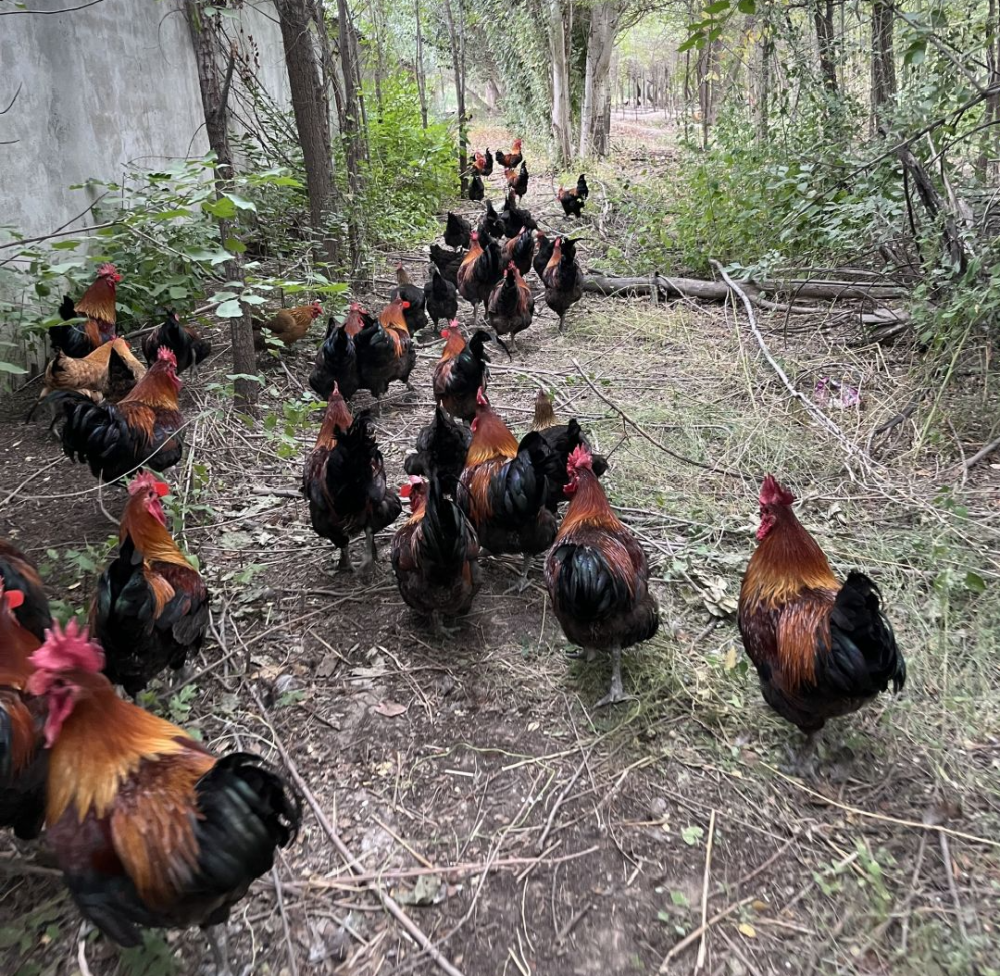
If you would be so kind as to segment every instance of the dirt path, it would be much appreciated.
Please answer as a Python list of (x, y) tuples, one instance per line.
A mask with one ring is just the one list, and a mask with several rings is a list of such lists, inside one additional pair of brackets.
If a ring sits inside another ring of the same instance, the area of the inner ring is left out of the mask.
[[(264, 406), (277, 425), (261, 432), (240, 425), (221, 394), (222, 364), (186, 389), (191, 451), (175, 476), (186, 545), (199, 556), (214, 594), (213, 631), (195, 681), (161, 708), (217, 748), (286, 749), (348, 848), (465, 976), (649, 973), (709, 916), (705, 973), (986, 973), (1000, 918), (1000, 868), (995, 847), (922, 828), (921, 821), (997, 840), (997, 665), (985, 656), (992, 622), (956, 588), (943, 616), (935, 579), (993, 557), (996, 536), (972, 540), (964, 517), (926, 502), (920, 484), (901, 474), (896, 497), (882, 479), (864, 489), (851, 483), (829, 441), (798, 414), (736, 321), (719, 310), (585, 297), (562, 337), (545, 307), (509, 362), (494, 361), (491, 395), (514, 430), (525, 430), (538, 385), (554, 391), (561, 416), (575, 415), (612, 460), (608, 491), (650, 552), (663, 621), (659, 637), (625, 659), (626, 686), (640, 701), (605, 713), (591, 709), (607, 681), (607, 665), (569, 665), (536, 568), (526, 595), (507, 595), (518, 561), (486, 559), (483, 590), (459, 637), (439, 642), (401, 602), (387, 562), (390, 532), (379, 538), (382, 560), (371, 581), (335, 575), (335, 551), (312, 535), (305, 504), (262, 490), (295, 487), (317, 428), (302, 391), (313, 358), (311, 342), (285, 357), (288, 372), (268, 362)], [(743, 663), (731, 611), (752, 539), (756, 479), (765, 467), (783, 471), (807, 497), (803, 513), (840, 571), (859, 563), (879, 578), (912, 669), (907, 694), (835, 725), (826, 735), (819, 778), (805, 785), (780, 772), (799, 737), (767, 712)], [(230, 944), (252, 973), (404, 976), (438, 971), (371, 894), (359, 888), (311, 813), (298, 843), (279, 861), (280, 911), (273, 878), (263, 879), (232, 919)], [(97, 508), (89, 472), (66, 462), (42, 426), (21, 425), (24, 398), (4, 404), (2, 498), (34, 471), (45, 470), (0, 511), (0, 532), (37, 556), (66, 607), (85, 607), (114, 529)], [(52, 878), (9, 868), (0, 873), (0, 972), (21, 975), (76, 973), (78, 918)], [(853, 439), (907, 401), (908, 352), (878, 362), (814, 337), (792, 340), (781, 352), (796, 374), (862, 378), (871, 409), (837, 418)], [(86, 947), (92, 976), (195, 976), (208, 957), (200, 934), (190, 931), (121, 957), (101, 939)], [(433, 408), (429, 379), (438, 344), (422, 349), (413, 394), (394, 389), (376, 421), (391, 480), (401, 483), (404, 453)], [(583, 376), (672, 451), (697, 463), (680, 462), (628, 427)], [(693, 971), (698, 939), (672, 957), (668, 972)], [(561, 221), (538, 189), (525, 203), (552, 223)], [(108, 490), (106, 507), (119, 512), (121, 493)], [(728, 479), (705, 466), (747, 472)]]

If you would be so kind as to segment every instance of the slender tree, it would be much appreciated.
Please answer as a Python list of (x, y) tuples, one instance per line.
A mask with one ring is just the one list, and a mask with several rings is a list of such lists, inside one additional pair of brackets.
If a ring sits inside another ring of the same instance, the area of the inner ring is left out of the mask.
[(570, 90), (569, 51), (563, 0), (548, 0), (549, 6), (548, 32), (551, 62), (551, 117), (552, 135), (555, 146), (557, 164), (564, 165), (572, 159), (572, 128), (570, 108)]
[[(451, 0), (444, 0), (444, 6), (448, 28), (454, 72), (456, 94), (459, 140), (459, 171), (461, 191), (464, 197), (468, 187), (467, 174), (468, 165), (467, 131), (464, 42), (460, 32), (456, 27), (452, 11)], [(462, 4), (465, 0), (458, 0), (460, 17), (462, 14)]]
[(417, 84), (421, 115), (422, 128), (426, 130), (428, 123), (428, 114), (425, 71), (424, 66), (420, 3), (419, 0), (414, 0), (415, 29), (416, 51), (415, 72)]
[[(215, 184), (218, 197), (231, 188), (234, 171), (228, 135), (227, 110), (235, 63), (235, 51), (230, 51), (224, 72), (220, 36), (216, 25), (200, 0), (186, 0), (185, 8), (195, 53), (208, 140), (215, 157)], [(239, 378), (233, 382), (237, 408), (250, 415), (256, 411), (259, 387), (255, 380), (244, 378), (256, 374), (256, 362), (249, 306), (242, 304), (243, 315), (230, 319), (233, 371)], [(221, 216), (218, 220), (220, 239), (232, 257), (224, 264), (227, 280), (241, 282), (245, 281), (241, 254), (225, 246), (232, 240), (232, 224)]]

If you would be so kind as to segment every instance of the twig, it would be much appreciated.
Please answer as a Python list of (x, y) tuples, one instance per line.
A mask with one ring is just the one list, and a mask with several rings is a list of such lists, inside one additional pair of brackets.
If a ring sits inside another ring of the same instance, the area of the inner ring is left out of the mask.
[(951, 829), (937, 823), (927, 823), (880, 814), (842, 803), (806, 786), (794, 778), (783, 773), (778, 769), (765, 762), (761, 762), (760, 765), (804, 792), (830, 805), (859, 816), (880, 821), (927, 831), (933, 831), (989, 847), (1000, 848), (1000, 842), (964, 832)]
[(569, 936), (577, 925), (593, 907), (592, 903), (588, 902), (569, 920), (556, 936), (556, 941), (557, 945), (561, 945)]
[(940, 833), (939, 838), (942, 856), (948, 884), (954, 905), (959, 929), (963, 942), (968, 942), (968, 935), (963, 916), (963, 910), (953, 872), (952, 861), (946, 833)]
[[(309, 804), (321, 827), (352, 871), (359, 875), (364, 873), (364, 869), (341, 839), (328, 819), (278, 736), (274, 733), (274, 744), (295, 783)], [(449, 962), (415, 923), (407, 916), (391, 896), (383, 890), (376, 881), (370, 885), (386, 910), (393, 916), (432, 959), (439, 968), (450, 976), (463, 976), (462, 972)], [(250, 693), (264, 719), (274, 732), (270, 715), (254, 688), (250, 688)]]
[[(773, 864), (777, 861), (798, 838), (792, 837), (787, 840), (781, 847), (756, 868), (741, 877), (734, 883), (732, 887), (737, 888), (749, 882), (769, 868)], [(720, 887), (713, 892), (711, 896), (713, 898), (723, 893), (724, 889)]]
[(546, 840), (550, 832), (559, 809), (571, 789), (581, 774), (587, 762), (588, 755), (584, 755), (574, 774), (554, 802), (543, 830), (535, 846), (537, 854), (543, 851)]
[(298, 976), (298, 969), (289, 925), (285, 909), (282, 888), (276, 864), (272, 864), (272, 876), (274, 883), (277, 904), (281, 918), (285, 940), (287, 945), (289, 965), (291, 976)]
[[(55, 15), (68, 13), (88, 8), (102, 2), (102, 0), (88, 0), (90, 1), (77, 6), (65, 8), (57, 10), (37, 10), (19, 9), (0, 12), (0, 16), (14, 15), (19, 14), (32, 15)], [(84, 975), (89, 976), (89, 972)]]
[(702, 936), (704, 932), (720, 921), (754, 900), (756, 896), (750, 895), (728, 906), (713, 916), (677, 943), (666, 955), (657, 972), (661, 976), (669, 971), (669, 962), (686, 949)]
[(1000, 447), (1000, 437), (998, 437), (984, 447), (974, 455), (964, 462), (964, 470), (968, 471), (980, 461), (994, 452)]
[(420, 854), (377, 816), (373, 816), (374, 821), (383, 829), (406, 850), (421, 864), (426, 868), (433, 869), (434, 865), (426, 858)]
[(260, 486), (256, 486), (249, 489), (250, 493), (254, 495), (269, 496), (267, 495), (284, 498), (292, 498), (301, 500), (304, 496), (300, 490), (290, 489), (273, 489)]
[(695, 964), (695, 972), (701, 970), (705, 964), (707, 951), (707, 910), (709, 898), (709, 885), (716, 816), (715, 808), (711, 810), (706, 850), (703, 878), (701, 924), (702, 932)]
[(866, 452), (852, 443), (835, 423), (808, 398), (796, 389), (782, 368), (773, 357), (758, 327), (752, 304), (745, 293), (726, 272), (718, 261), (710, 258), (710, 263), (719, 273), (730, 289), (741, 299), (748, 317), (750, 328), (764, 356), (790, 394), (802, 403), (806, 410), (824, 426), (841, 444), (848, 454), (854, 454), (871, 464), (872, 460)]
[(665, 453), (677, 460), (714, 473), (719, 473), (730, 477), (743, 478), (740, 473), (700, 462), (677, 453), (668, 448), (645, 431), (645, 429), (619, 406), (605, 395), (594, 385), (577, 360), (573, 357), (572, 362), (583, 379), (595, 394), (622, 417), (627, 422), (645, 439)]

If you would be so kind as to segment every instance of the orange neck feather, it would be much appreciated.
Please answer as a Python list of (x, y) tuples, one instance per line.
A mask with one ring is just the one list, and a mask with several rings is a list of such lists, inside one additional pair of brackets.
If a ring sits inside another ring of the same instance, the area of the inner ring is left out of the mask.
[(478, 239), (471, 242), (470, 248), (462, 262), (460, 269), (470, 266), (484, 253)]
[(455, 358), (462, 352), (466, 345), (466, 340), (460, 331), (456, 329), (449, 329), (448, 337), (439, 362), (445, 362)]
[(49, 827), (57, 822), (72, 803), (81, 822), (92, 809), (97, 817), (107, 816), (125, 780), (136, 773), (143, 761), (186, 752), (199, 775), (212, 767), (216, 761), (178, 727), (118, 698), (111, 685), (103, 675), (72, 671), (71, 676), (81, 690), (72, 712), (65, 721), (50, 753), (50, 775), (46, 817)]
[(796, 597), (804, 590), (839, 589), (840, 585), (833, 573), (825, 555), (813, 538), (801, 524), (790, 507), (780, 510), (776, 522), (758, 546), (748, 564), (741, 590), (741, 601), (764, 602), (772, 606), (778, 606)]
[(560, 264), (562, 255), (562, 248), (561, 244), (555, 244), (552, 254), (548, 263), (546, 266), (545, 271), (547, 271), (556, 267)]
[(481, 408), (477, 415), (476, 429), (467, 454), (466, 467), (472, 467), (494, 459), (511, 459), (517, 456), (518, 443), (509, 429), (500, 418), (490, 408)]
[(557, 537), (557, 541), (578, 528), (586, 526), (598, 527), (615, 532), (626, 531), (625, 527), (612, 510), (598, 479), (590, 469), (582, 468), (578, 472), (578, 482)]
[(130, 497), (122, 517), (120, 529), (120, 540), (124, 541), (126, 536), (130, 537), (135, 548), (147, 563), (159, 562), (193, 568), (174, 541), (165, 526), (146, 509), (144, 498), (141, 493)]
[(159, 367), (159, 360), (120, 402), (135, 402), (154, 407), (176, 411), (178, 407), (178, 392), (174, 382), (163, 367)]
[(33, 670), (28, 658), (40, 645), (38, 639), (19, 624), (12, 611), (4, 607), (0, 607), (0, 685), (22, 689)]
[(335, 427), (345, 432), (353, 422), (353, 417), (346, 403), (341, 396), (334, 400), (329, 402), (316, 443), (317, 448), (323, 447), (331, 449), (336, 445)]
[(87, 290), (79, 301), (75, 305), (76, 313), (109, 325), (114, 325), (116, 321), (116, 286), (104, 277), (98, 277)]

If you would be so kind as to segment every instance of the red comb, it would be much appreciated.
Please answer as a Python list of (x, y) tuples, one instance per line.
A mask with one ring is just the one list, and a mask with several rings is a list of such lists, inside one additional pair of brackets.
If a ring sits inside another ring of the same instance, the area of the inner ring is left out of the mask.
[[(19, 590), (11, 589), (2, 592), (2, 597), (8, 608), (13, 610), (23, 605), (25, 598), (23, 593)], [(0, 586), (1, 591), (3, 586)]]
[(162, 361), (168, 361), (172, 366), (176, 368), (177, 364), (176, 354), (166, 346), (159, 346), (157, 358)]
[(481, 406), (489, 406), (489, 402), (485, 395), (484, 390), (481, 386), (477, 392), (477, 404)]
[(764, 477), (759, 496), (760, 505), (792, 505), (796, 499), (794, 495), (778, 482), (771, 473)]

